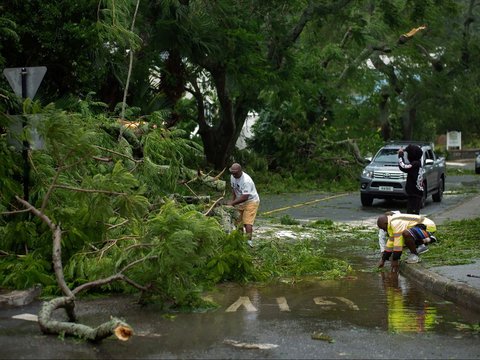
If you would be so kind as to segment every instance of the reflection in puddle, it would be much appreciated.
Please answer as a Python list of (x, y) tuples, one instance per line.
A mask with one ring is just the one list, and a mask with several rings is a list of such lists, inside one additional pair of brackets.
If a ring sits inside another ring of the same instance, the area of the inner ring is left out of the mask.
[(425, 301), (418, 301), (418, 296), (409, 297), (408, 291), (408, 287), (403, 287), (399, 285), (399, 277), (398, 273), (387, 272), (381, 272), (382, 278), (387, 301), (388, 323), (388, 330), (395, 333), (410, 332), (421, 333), (434, 330), (437, 314), (436, 308), (428, 305)]

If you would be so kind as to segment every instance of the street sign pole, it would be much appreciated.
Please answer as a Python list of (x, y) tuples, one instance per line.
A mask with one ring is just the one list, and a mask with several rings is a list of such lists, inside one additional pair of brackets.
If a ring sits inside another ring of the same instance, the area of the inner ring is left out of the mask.
[[(29, 202), (29, 188), (30, 166), (28, 156), (30, 148), (29, 141), (25, 138), (23, 144), (22, 155), (24, 162), (24, 171), (23, 184), (24, 200)], [(21, 68), (21, 83), (22, 87), (21, 91), (23, 100), (27, 98), (27, 72), (26, 68)], [(23, 115), (22, 124), (23, 130), (27, 125), (27, 118)]]
[[(34, 97), (43, 78), (47, 70), (46, 66), (42, 66), (38, 67), (5, 68), (3, 72), (16, 95), (20, 96), (24, 99)], [(28, 156), (29, 156), (30, 144), (27, 137), (23, 134), (24, 137), (22, 149), (22, 155), (24, 162), (24, 171), (23, 182), (24, 200), (29, 201), (29, 188), (30, 166)], [(27, 118), (24, 114), (22, 117), (22, 127), (24, 131), (27, 124)]]

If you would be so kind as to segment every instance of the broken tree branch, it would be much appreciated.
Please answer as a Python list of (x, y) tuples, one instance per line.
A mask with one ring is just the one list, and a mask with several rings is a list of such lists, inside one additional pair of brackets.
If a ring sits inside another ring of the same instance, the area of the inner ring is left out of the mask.
[(117, 318), (111, 318), (111, 320), (102, 324), (98, 327), (94, 328), (81, 324), (52, 320), (52, 315), (55, 310), (61, 308), (66, 308), (74, 306), (72, 297), (60, 297), (44, 303), (38, 317), (39, 324), (42, 332), (46, 334), (61, 334), (74, 336), (91, 341), (100, 341), (114, 334), (119, 340), (126, 341), (133, 335), (133, 330), (128, 324)]
[(224, 199), (224, 196), (221, 197), (215, 201), (211, 207), (204, 213), (205, 216), (209, 216), (210, 212), (211, 214), (212, 209), (216, 207), (220, 201)]
[(69, 186), (58, 184), (54, 184), (56, 185), (52, 185), (56, 188), (60, 188), (68, 190), (76, 191), (77, 192), (96, 193), (100, 193), (112, 195), (129, 195), (126, 193), (122, 193), (96, 189), (91, 189), (77, 188)]
[[(17, 201), (21, 203), (24, 207), (42, 220), (51, 230), (53, 234), (52, 260), (57, 283), (65, 296), (48, 301), (43, 303), (42, 308), (39, 314), (39, 324), (42, 332), (49, 334), (57, 334), (72, 335), (92, 341), (99, 341), (114, 334), (119, 339), (124, 341), (129, 339), (133, 334), (132, 328), (127, 324), (121, 320), (113, 318), (109, 321), (102, 324), (96, 328), (92, 328), (81, 324), (73, 323), (76, 319), (74, 310), (75, 306), (75, 295), (84, 290), (95, 287), (104, 285), (118, 280), (122, 280), (135, 287), (143, 291), (148, 291), (147, 288), (137, 283), (123, 274), (127, 270), (134, 265), (157, 256), (148, 256), (128, 264), (116, 274), (107, 278), (96, 280), (79, 286), (72, 291), (66, 284), (64, 277), (61, 253), (61, 238), (62, 232), (60, 226), (56, 225), (49, 217), (28, 202), (16, 196)], [(65, 309), (70, 322), (57, 321), (52, 319), (52, 315), (53, 311), (60, 308)]]
[(17, 201), (19, 201), (23, 206), (31, 211), (34, 215), (38, 217), (51, 229), (53, 236), (52, 263), (53, 261), (54, 270), (57, 282), (62, 291), (65, 296), (69, 297), (73, 296), (72, 292), (68, 287), (66, 283), (64, 278), (62, 262), (61, 257), (61, 228), (55, 224), (43, 213), (28, 202), (16, 196)]

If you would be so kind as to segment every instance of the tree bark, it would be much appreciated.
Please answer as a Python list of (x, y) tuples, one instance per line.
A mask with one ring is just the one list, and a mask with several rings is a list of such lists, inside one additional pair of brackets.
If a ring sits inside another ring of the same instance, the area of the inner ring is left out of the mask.
[(357, 163), (361, 165), (365, 165), (367, 162), (366, 160), (361, 154), (357, 144), (354, 139), (347, 139), (345, 140), (338, 141), (336, 142), (332, 142), (325, 145), (324, 148), (336, 147), (341, 146), (345, 146), (351, 151), (354, 158)]
[[(75, 311), (75, 295), (81, 291), (90, 288), (110, 283), (117, 280), (122, 280), (144, 291), (148, 289), (137, 284), (122, 273), (137, 263), (147, 260), (147, 258), (137, 260), (129, 264), (116, 274), (108, 278), (94, 281), (81, 285), (72, 291), (66, 284), (64, 277), (61, 253), (61, 228), (42, 212), (26, 201), (17, 196), (16, 199), (27, 209), (42, 220), (51, 230), (53, 235), (52, 258), (53, 266), (58, 285), (65, 296), (57, 298), (43, 304), (42, 308), (39, 314), (39, 323), (41, 331), (48, 334), (60, 334), (77, 336), (92, 341), (99, 341), (114, 334), (119, 340), (127, 340), (132, 336), (133, 331), (129, 325), (119, 319), (113, 318), (109, 321), (102, 324), (96, 328), (91, 328), (84, 325), (75, 323), (76, 319)], [(63, 308), (67, 314), (69, 322), (61, 322), (52, 319), (52, 312), (59, 308)]]
[[(80, 338), (91, 341), (99, 341), (111, 336), (114, 335), (120, 340), (125, 341), (129, 339), (133, 334), (133, 330), (128, 324), (117, 318), (112, 318), (108, 321), (95, 328), (90, 327), (82, 324), (52, 320), (53, 311), (60, 308), (74, 308), (74, 297), (59, 297), (48, 302), (44, 302), (38, 318), (41, 331), (46, 334), (60, 334), (79, 337)], [(67, 310), (67, 313), (73, 313), (73, 310)]]
[[(208, 162), (214, 165), (215, 169), (220, 170), (226, 167), (229, 159), (235, 147), (236, 142), (239, 136), (249, 111), (249, 105), (253, 107), (253, 102), (245, 101), (246, 97), (241, 97), (235, 98), (230, 93), (227, 84), (227, 70), (220, 64), (212, 63), (210, 59), (205, 59), (203, 66), (210, 72), (216, 88), (220, 106), (219, 122), (215, 125), (209, 125), (204, 117), (196, 117), (199, 124), (199, 134), (203, 141), (205, 155)], [(250, 94), (249, 98), (254, 99), (257, 94)]]

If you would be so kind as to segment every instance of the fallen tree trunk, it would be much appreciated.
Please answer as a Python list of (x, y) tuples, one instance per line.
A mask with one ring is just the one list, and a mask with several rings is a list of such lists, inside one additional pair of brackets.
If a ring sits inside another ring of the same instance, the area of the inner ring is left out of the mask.
[(192, 181), (197, 180), (205, 185), (218, 191), (224, 191), (226, 186), (226, 182), (219, 179), (223, 172), (223, 171), (219, 174), (213, 177), (203, 173), (200, 171), (184, 168), (184, 172), (185, 176), (188, 180), (188, 182)]
[(367, 161), (361, 154), (357, 144), (354, 139), (348, 139), (339, 141), (335, 142), (332, 142), (325, 145), (324, 148), (334, 148), (340, 146), (345, 146), (346, 148), (350, 150), (356, 162), (361, 165), (366, 165)]
[(125, 341), (129, 339), (133, 334), (133, 330), (128, 324), (117, 318), (112, 318), (108, 321), (95, 328), (81, 324), (70, 322), (57, 321), (52, 319), (52, 313), (57, 309), (62, 308), (66, 309), (67, 313), (73, 314), (74, 302), (74, 297), (59, 297), (48, 302), (44, 302), (38, 318), (39, 324), (42, 332), (46, 334), (58, 334), (74, 336), (91, 341), (99, 341), (114, 335), (120, 340)]
[[(113, 318), (95, 328), (76, 323), (75, 306), (75, 295), (81, 291), (90, 288), (107, 284), (115, 281), (122, 280), (144, 291), (148, 289), (136, 283), (124, 275), (123, 272), (140, 262), (149, 259), (147, 258), (141, 259), (134, 261), (127, 265), (115, 275), (109, 277), (104, 279), (100, 279), (81, 285), (73, 290), (71, 290), (66, 283), (64, 277), (61, 252), (62, 232), (60, 226), (56, 224), (47, 216), (28, 202), (18, 197), (15, 198), (27, 209), (48, 225), (52, 232), (53, 243), (52, 260), (58, 285), (62, 291), (64, 296), (43, 303), (38, 319), (41, 331), (46, 334), (58, 334), (76, 336), (91, 341), (99, 341), (110, 336), (115, 335), (119, 340), (126, 341), (133, 335), (133, 330), (128, 324), (117, 318)], [(62, 308), (66, 311), (69, 321), (65, 322), (61, 321), (53, 320), (52, 314), (58, 308)]]

